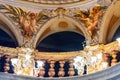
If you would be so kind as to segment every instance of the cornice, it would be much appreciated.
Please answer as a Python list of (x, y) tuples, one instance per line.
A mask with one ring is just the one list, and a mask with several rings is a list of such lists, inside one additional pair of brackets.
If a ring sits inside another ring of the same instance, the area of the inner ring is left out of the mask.
[(8, 4), (13, 6), (25, 8), (29, 10), (34, 12), (38, 12), (42, 9), (55, 9), (59, 7), (68, 8), (78, 8), (78, 7), (82, 9), (89, 9), (89, 8), (94, 6), (97, 2), (97, 0), (91, 0), (93, 1), (89, 0), (84, 2), (80, 2), (72, 4), (59, 5), (55, 5), (41, 4), (37, 4), (23, 1), (19, 1), (7, 0), (0, 0), (0, 5), (1, 3), (4, 4)]

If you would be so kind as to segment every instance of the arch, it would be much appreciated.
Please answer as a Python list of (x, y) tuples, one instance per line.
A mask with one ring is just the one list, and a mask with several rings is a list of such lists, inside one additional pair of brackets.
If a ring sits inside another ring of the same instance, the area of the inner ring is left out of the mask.
[(116, 28), (115, 27), (116, 26), (118, 25), (118, 22), (117, 22), (120, 16), (120, 12), (119, 9), (120, 5), (120, 1), (118, 0), (114, 0), (110, 6), (108, 8), (103, 18), (101, 25), (100, 32), (99, 43), (107, 43), (107, 39), (109, 42), (112, 36), (109, 36), (110, 37), (106, 37), (109, 35), (109, 32), (113, 29), (114, 26), (115, 29), (114, 29), (112, 33), (110, 33), (112, 35), (113, 35), (113, 34), (115, 30), (117, 27)]
[[(55, 21), (59, 21), (61, 19), (65, 21), (70, 21), (67, 23), (71, 23), (69, 24), (73, 23), (73, 26), (77, 28), (75, 29), (67, 29), (69, 28), (65, 29), (57, 30), (56, 29), (52, 30), (51, 31), (49, 34), (44, 37), (44, 38), (49, 35), (57, 32), (66, 31), (71, 31), (76, 32), (80, 34), (82, 34), (86, 37), (84, 38), (87, 38), (87, 34), (85, 30), (85, 28), (83, 24), (80, 23), (82, 22), (79, 22), (70, 17), (66, 16), (61, 16), (63, 17), (56, 16), (58, 17), (55, 17), (47, 21), (41, 28), (38, 33), (35, 37), (34, 42), (33, 40), (34, 44), (33, 42), (33, 47), (36, 47), (40, 40), (42, 40), (42, 38), (41, 38), (44, 33), (43, 34), (44, 31), (48, 32), (50, 30), (52, 22), (54, 25), (55, 23)], [(76, 30), (80, 29), (79, 30), (79, 31)], [(72, 28), (72, 27), (71, 26), (71, 28)], [(81, 31), (81, 32), (80, 33), (80, 31)]]
[[(3, 25), (3, 26), (0, 26), (1, 29), (4, 30), (6, 33), (8, 33), (12, 38), (15, 39), (18, 43), (19, 46), (21, 46), (23, 42), (23, 37), (18, 27), (13, 24), (13, 22), (6, 16), (3, 13), (0, 13), (0, 19), (2, 23), (1, 25)], [(5, 26), (5, 27), (4, 27)]]
[(111, 42), (112, 39), (115, 33), (120, 25), (120, 17), (113, 26), (111, 30), (109, 32), (111, 33), (109, 33), (107, 38), (107, 42)]
[[(82, 35), (84, 35), (79, 32), (74, 30), (62, 30), (58, 31), (50, 32), (51, 33), (47, 34), (41, 38), (39, 38), (39, 42), (38, 40), (37, 44), (47, 37), (53, 34), (65, 31), (68, 31), (77, 33)], [(36, 44), (36, 46), (37, 46), (37, 45)]]

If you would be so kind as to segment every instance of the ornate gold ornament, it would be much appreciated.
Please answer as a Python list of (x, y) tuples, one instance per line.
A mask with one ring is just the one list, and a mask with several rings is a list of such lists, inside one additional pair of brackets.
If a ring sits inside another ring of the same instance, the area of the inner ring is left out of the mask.
[(100, 17), (102, 17), (104, 13), (104, 10), (107, 8), (105, 6), (97, 5), (95, 5), (92, 9), (86, 10), (78, 10), (76, 11), (74, 16), (79, 18), (79, 20), (83, 21), (84, 25), (85, 23), (86, 29), (86, 30), (88, 37), (92, 38), (91, 39), (90, 43), (95, 43), (96, 42), (98, 37), (97, 38), (98, 34), (97, 33), (99, 29), (98, 23), (100, 22)]
[(42, 11), (38, 13), (35, 13), (24, 10), (23, 9), (18, 7), (14, 7), (10, 5), (0, 5), (0, 9), (2, 10), (7, 14), (9, 14), (7, 15), (20, 25), (20, 27), (21, 31), (24, 36), (29, 38), (38, 31), (38, 27), (41, 22), (46, 19), (48, 19), (48, 16), (43, 12)]

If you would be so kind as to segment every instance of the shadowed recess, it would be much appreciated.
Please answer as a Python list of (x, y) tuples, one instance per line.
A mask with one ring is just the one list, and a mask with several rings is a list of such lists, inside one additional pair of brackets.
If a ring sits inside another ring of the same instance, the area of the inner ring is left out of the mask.
[(119, 26), (114, 35), (112, 39), (112, 43), (114, 40), (115, 42), (117, 38), (120, 38), (120, 26)]
[(0, 30), (0, 46), (13, 47), (14, 48), (18, 46), (18, 45), (17, 41), (13, 40), (6, 32), (1, 29)]
[(48, 52), (60, 52), (75, 51), (82, 50), (83, 48), (83, 43), (85, 40), (85, 38), (81, 35), (77, 33), (68, 31), (62, 31), (64, 32), (59, 32), (52, 34), (48, 36), (44, 39), (38, 44), (37, 48), (39, 51)]

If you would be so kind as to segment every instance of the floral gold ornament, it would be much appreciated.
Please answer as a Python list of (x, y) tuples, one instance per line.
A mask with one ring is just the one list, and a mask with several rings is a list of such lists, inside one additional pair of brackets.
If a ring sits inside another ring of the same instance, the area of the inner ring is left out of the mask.
[(58, 8), (54, 10), (52, 10), (52, 14), (56, 16), (59, 16), (60, 17), (67, 14), (69, 12), (67, 10), (61, 7)]

